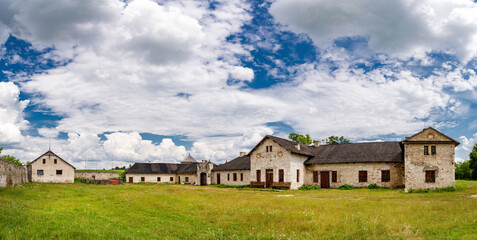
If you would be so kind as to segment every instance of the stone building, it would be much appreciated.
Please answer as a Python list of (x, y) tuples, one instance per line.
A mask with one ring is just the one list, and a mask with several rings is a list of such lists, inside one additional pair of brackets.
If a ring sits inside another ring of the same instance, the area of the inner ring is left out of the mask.
[(228, 162), (218, 166), (212, 169), (212, 184), (238, 185), (250, 185), (250, 156), (245, 153), (247, 152), (240, 152), (240, 156)]
[(102, 180), (119, 179), (120, 177), (120, 173), (116, 172), (105, 172), (92, 170), (90, 171), (85, 171), (75, 172), (75, 178), (87, 179), (92, 180)]
[(28, 165), (31, 166), (31, 178), (33, 182), (43, 182), (66, 183), (73, 183), (75, 174), (75, 167), (54, 153), (50, 150), (47, 151)]

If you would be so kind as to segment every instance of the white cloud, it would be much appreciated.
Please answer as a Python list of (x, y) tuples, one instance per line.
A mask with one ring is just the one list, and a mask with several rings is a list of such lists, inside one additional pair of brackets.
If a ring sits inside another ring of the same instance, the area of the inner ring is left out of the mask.
[(28, 122), (23, 119), (23, 110), (25, 109), (29, 102), (28, 100), (19, 100), (19, 89), (14, 83), (8, 82), (0, 82), (0, 144), (4, 144), (17, 143), (21, 141), (22, 137), (21, 131), (27, 128)]
[(318, 46), (323, 47), (329, 46), (333, 40), (342, 37), (348, 37), (361, 36), (369, 39), (369, 47), (374, 50), (402, 58), (416, 57), (424, 58), (426, 53), (435, 50), (443, 50), (454, 49), (458, 57), (465, 62), (477, 55), (477, 4), (470, 0), (402, 0), (398, 1), (368, 0), (345, 1), (347, 0), (329, 1), (299, 0), (278, 0), (271, 5), (270, 12), (279, 22), (285, 25), (291, 30), (295, 32), (308, 34)]
[(477, 133), (475, 133), (472, 137), (468, 139), (466, 136), (463, 136), (459, 137), (461, 144), (461, 145), (457, 147), (467, 151), (471, 151), (476, 143), (477, 143)]

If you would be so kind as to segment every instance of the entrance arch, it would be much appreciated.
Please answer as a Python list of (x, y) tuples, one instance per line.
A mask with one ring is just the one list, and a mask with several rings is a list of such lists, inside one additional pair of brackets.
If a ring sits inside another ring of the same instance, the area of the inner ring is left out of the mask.
[(203, 172), (203, 173), (200, 174), (200, 185), (203, 186), (207, 185), (207, 174)]

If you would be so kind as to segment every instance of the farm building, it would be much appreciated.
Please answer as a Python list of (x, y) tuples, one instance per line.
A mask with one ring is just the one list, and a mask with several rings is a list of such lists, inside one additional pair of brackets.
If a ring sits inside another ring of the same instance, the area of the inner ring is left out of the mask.
[(31, 169), (31, 178), (33, 182), (43, 182), (66, 183), (73, 183), (75, 174), (75, 167), (54, 153), (50, 150), (49, 150), (30, 163)]

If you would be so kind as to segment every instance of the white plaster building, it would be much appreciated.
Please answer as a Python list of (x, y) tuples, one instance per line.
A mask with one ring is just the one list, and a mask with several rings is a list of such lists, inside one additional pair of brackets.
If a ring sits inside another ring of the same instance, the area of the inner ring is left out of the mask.
[(54, 153), (50, 150), (49, 150), (30, 163), (31, 168), (32, 182), (41, 182), (64, 183), (73, 183), (75, 174), (75, 167)]

